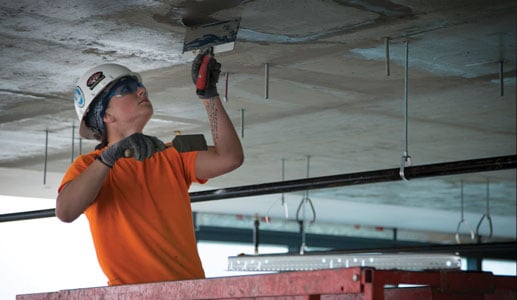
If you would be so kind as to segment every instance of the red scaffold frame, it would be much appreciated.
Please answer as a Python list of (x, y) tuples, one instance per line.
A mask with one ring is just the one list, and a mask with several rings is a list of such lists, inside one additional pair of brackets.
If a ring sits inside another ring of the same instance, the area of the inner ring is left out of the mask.
[(312, 299), (347, 299), (382, 300), (431, 299), (508, 300), (517, 298), (517, 276), (496, 276), (489, 272), (469, 272), (453, 270), (419, 271), (381, 270), (365, 267), (348, 268), (241, 276), (167, 282), (162, 282), (67, 290), (45, 293), (18, 295), (16, 300), (59, 299), (81, 300), (86, 299)]

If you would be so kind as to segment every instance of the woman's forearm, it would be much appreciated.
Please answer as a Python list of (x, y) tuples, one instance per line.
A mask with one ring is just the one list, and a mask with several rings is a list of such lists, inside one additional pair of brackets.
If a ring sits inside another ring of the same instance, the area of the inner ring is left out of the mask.
[(199, 152), (196, 167), (196, 174), (201, 178), (212, 178), (224, 174), (237, 168), (243, 163), (244, 157), (242, 146), (239, 138), (234, 127), (221, 102), (220, 98), (217, 96), (213, 98), (202, 100), (207, 112), (213, 140), (214, 146), (209, 147), (209, 151), (203, 151)]

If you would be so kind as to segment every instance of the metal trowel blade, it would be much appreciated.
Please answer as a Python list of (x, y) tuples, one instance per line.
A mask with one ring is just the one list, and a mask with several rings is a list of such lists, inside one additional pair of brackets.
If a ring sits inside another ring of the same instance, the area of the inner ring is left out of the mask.
[(213, 22), (211, 23), (187, 27), (183, 47), (183, 53), (187, 53), (189, 52), (194, 53), (198, 50), (206, 49), (213, 46), (214, 53), (218, 53), (233, 50), (237, 36), (240, 23), (240, 18), (231, 20)]

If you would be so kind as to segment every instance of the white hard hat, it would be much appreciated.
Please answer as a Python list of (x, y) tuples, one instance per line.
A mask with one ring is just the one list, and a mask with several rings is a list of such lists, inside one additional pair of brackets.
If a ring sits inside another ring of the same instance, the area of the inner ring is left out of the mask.
[(84, 118), (90, 107), (90, 104), (94, 101), (96, 97), (100, 95), (103, 90), (113, 82), (118, 79), (125, 76), (136, 76), (140, 82), (142, 77), (137, 73), (133, 72), (124, 66), (116, 64), (103, 64), (92, 68), (82, 75), (78, 81), (74, 96), (75, 109), (80, 122), (80, 127), (79, 132), (81, 137), (89, 139), (100, 139), (99, 134), (94, 131), (85, 124)]

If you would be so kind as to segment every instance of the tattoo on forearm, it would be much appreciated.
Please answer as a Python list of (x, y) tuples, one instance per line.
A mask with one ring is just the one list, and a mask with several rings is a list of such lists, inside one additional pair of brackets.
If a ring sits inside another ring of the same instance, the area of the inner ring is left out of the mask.
[(212, 99), (211, 99), (207, 102), (209, 102), (209, 116), (212, 134), (214, 141), (218, 139), (218, 132), (217, 127), (218, 122), (217, 121), (217, 107), (214, 100)]

